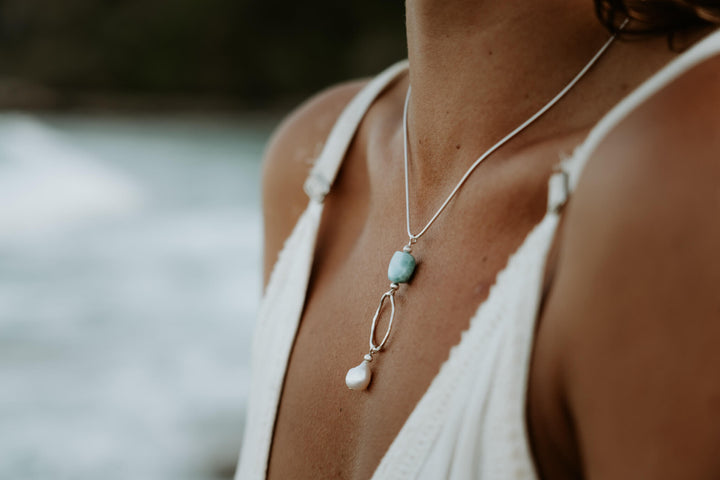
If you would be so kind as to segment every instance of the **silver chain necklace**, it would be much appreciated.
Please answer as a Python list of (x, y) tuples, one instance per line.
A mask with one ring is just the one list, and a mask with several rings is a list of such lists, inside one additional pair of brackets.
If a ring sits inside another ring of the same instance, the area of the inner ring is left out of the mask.
[[(372, 373), (369, 365), (375, 355), (383, 349), (389, 337), (395, 316), (395, 302), (394, 297), (399, 288), (400, 284), (409, 282), (413, 275), (416, 267), (416, 260), (411, 254), (413, 247), (419, 238), (426, 232), (448, 205), (475, 169), (488, 157), (534, 122), (564, 97), (598, 60), (613, 42), (617, 35), (613, 34), (575, 77), (552, 99), (538, 111), (524, 122), (487, 150), (471, 165), (426, 225), (416, 234), (412, 233), (410, 225), (409, 187), (408, 172), (408, 132), (407, 121), (411, 87), (408, 87), (403, 112), (404, 158), (406, 225), (409, 241), (401, 250), (394, 253), (388, 267), (389, 290), (382, 294), (378, 307), (372, 320), (369, 343), (369, 351), (358, 366), (352, 368), (347, 372), (345, 380), (348, 388), (355, 390), (365, 390), (371, 381)], [(386, 301), (390, 302), (390, 315), (386, 332), (379, 344), (375, 343), (377, 324)], [(624, 21), (619, 30), (623, 29), (628, 20)]]

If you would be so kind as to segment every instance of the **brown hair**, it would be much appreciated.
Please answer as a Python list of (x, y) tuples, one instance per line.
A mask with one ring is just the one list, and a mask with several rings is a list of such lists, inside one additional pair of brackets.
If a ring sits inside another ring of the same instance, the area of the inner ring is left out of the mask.
[(610, 31), (615, 33), (627, 17), (633, 21), (622, 31), (623, 35), (647, 34), (672, 34), (679, 31), (710, 25), (720, 25), (720, 0), (595, 0), (596, 11), (599, 19)]

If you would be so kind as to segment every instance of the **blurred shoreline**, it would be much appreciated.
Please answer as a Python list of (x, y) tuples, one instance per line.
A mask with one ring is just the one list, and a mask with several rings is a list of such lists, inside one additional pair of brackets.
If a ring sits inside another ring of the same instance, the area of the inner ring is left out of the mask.
[(187, 115), (252, 117), (267, 124), (277, 123), (284, 115), (305, 99), (306, 95), (295, 95), (276, 98), (271, 102), (258, 106), (240, 96), (204, 92), (196, 94), (182, 93), (171, 93), (129, 92), (55, 89), (23, 80), (0, 76), (0, 113), (19, 111), (38, 113), (76, 113), (114, 115), (151, 113), (156, 114), (182, 114)]

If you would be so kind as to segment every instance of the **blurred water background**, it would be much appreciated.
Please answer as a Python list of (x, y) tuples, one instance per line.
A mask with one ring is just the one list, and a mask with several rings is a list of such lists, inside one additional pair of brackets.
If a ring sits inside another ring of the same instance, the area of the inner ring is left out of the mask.
[(0, 5), (0, 480), (92, 480), (204, 480), (232, 478), (241, 443), (249, 376), (249, 345), (261, 289), (260, 158), (269, 134), (283, 115), (311, 93), (338, 81), (374, 74), (405, 55), (402, 2), (316, 0), (304, 3), (261, 0), (1, 0)]
[(259, 156), (270, 125), (226, 119), (111, 118), (70, 116), (0, 115), (0, 367), (0, 479), (146, 479), (225, 478), (231, 474), (240, 444), (248, 375), (248, 346), (260, 290)]

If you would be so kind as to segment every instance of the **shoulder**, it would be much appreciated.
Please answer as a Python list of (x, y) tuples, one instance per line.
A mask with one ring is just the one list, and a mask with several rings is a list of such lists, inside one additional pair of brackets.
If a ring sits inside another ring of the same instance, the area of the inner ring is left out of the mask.
[[(657, 231), (661, 229), (685, 231), (693, 226), (686, 222), (717, 212), (718, 205), (712, 202), (720, 184), (720, 53), (690, 69), (636, 108), (609, 132), (593, 153), (581, 177), (567, 216), (569, 232), (584, 232), (593, 225), (610, 229), (620, 227), (622, 222), (629, 222), (636, 226), (638, 234)], [(696, 228), (711, 228), (707, 221), (697, 223)], [(589, 214), (601, 222), (588, 222)], [(625, 238), (629, 231), (623, 228), (621, 232)], [(648, 223), (653, 220), (663, 220), (658, 223)]]
[(565, 399), (576, 427), (585, 470), (595, 478), (718, 478), (720, 465), (715, 449), (720, 436), (720, 379), (715, 371), (720, 362), (720, 128), (720, 56), (716, 55), (687, 71), (633, 111), (612, 130), (593, 153), (567, 209), (555, 279), (542, 319), (555, 332)]
[(366, 81), (354, 81), (332, 87), (316, 95), (301, 105), (286, 118), (275, 131), (268, 144), (264, 155), (262, 173), (262, 195), (265, 237), (264, 260), (265, 282), (283, 244), (307, 204), (308, 199), (303, 190), (303, 184), (315, 160), (321, 151), (325, 141), (341, 112), (350, 101), (365, 85)]
[[(718, 206), (711, 201), (720, 183), (720, 53), (690, 69), (632, 111), (610, 131), (592, 154), (578, 184), (566, 219), (571, 231), (582, 232), (591, 227), (588, 214), (603, 222), (590, 222), (597, 226), (604, 225), (610, 229), (620, 226), (619, 222), (626, 221), (636, 224), (641, 234), (647, 226), (649, 230), (686, 228), (693, 215), (705, 216)], [(651, 219), (664, 221), (654, 224), (648, 224)], [(697, 227), (710, 227), (704, 221)]]

